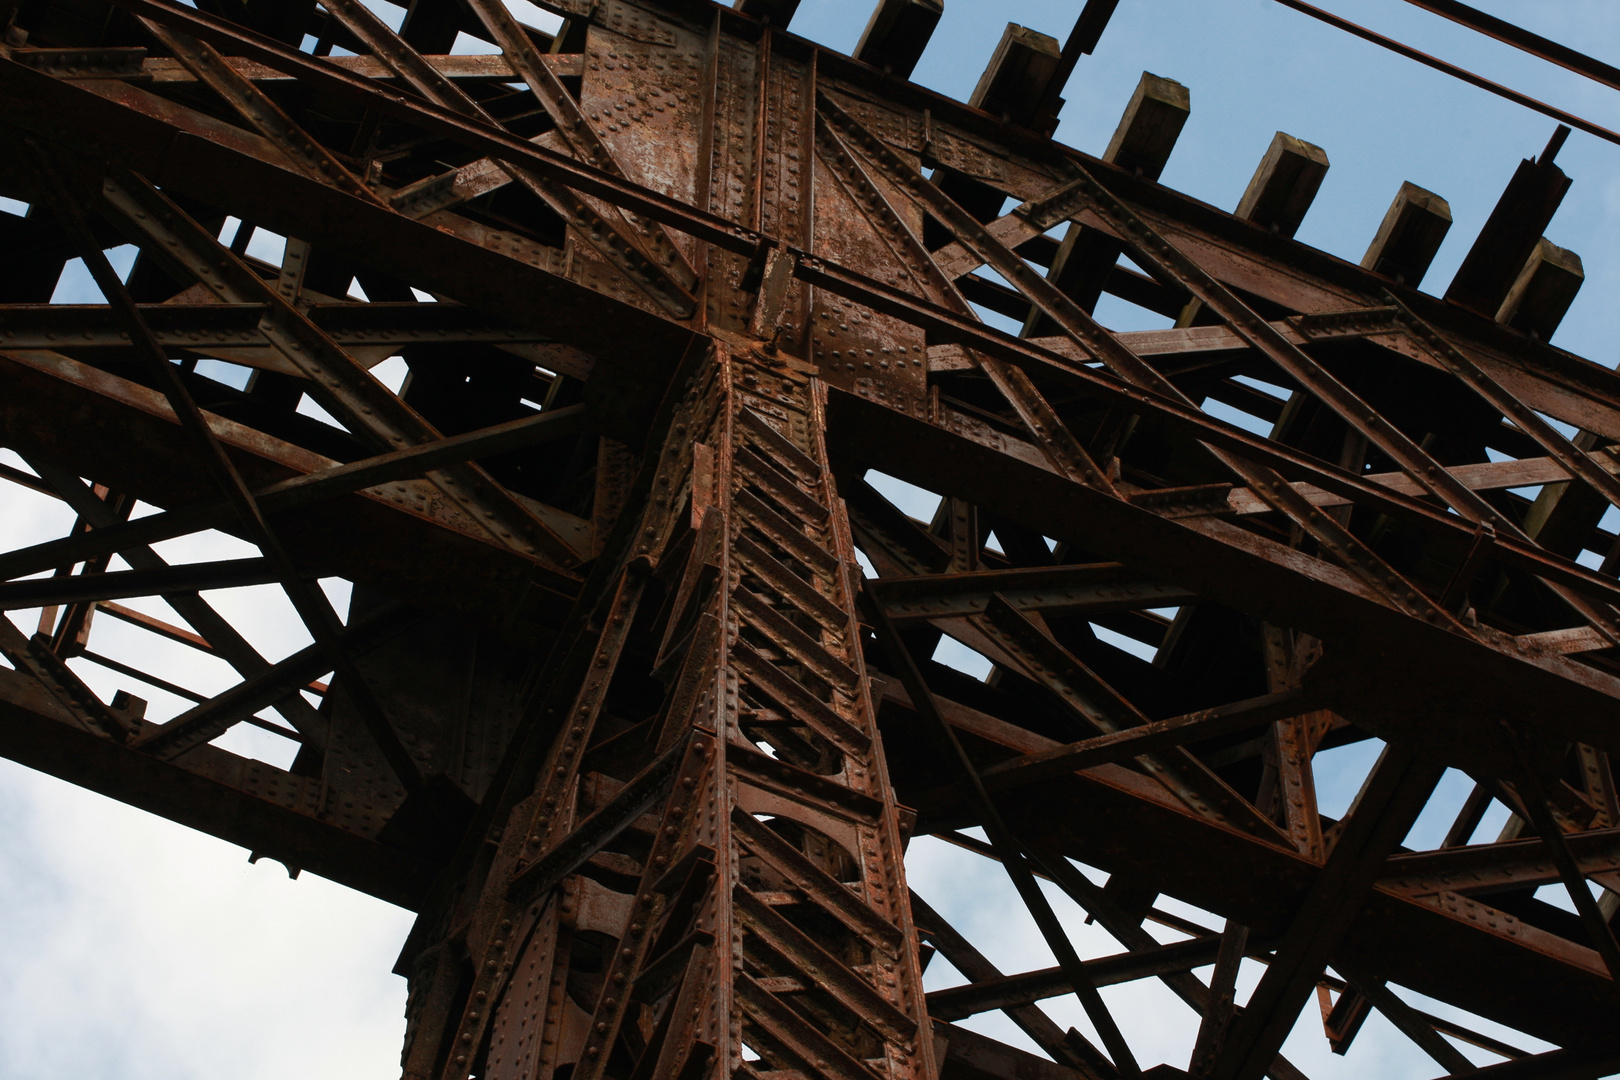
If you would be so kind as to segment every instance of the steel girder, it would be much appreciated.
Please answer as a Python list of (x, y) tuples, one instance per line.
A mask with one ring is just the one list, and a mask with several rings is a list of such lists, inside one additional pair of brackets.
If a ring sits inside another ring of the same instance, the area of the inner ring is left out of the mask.
[[(242, 7), (115, 0), (94, 27), (51, 3), (18, 8), (0, 60), (0, 192), (31, 207), (0, 222), (21, 260), (0, 279), (0, 441), (29, 464), (4, 479), (67, 501), (79, 518), (70, 534), (1, 555), (0, 607), (50, 607), (33, 640), (1, 623), (0, 753), (421, 912), (397, 969), (409, 979), (407, 1077), (1110, 1077), (1140, 1070), (1098, 987), (1158, 977), (1201, 1018), (1190, 1073), (1214, 1077), (1299, 1076), (1277, 1050), (1313, 996), (1336, 1048), (1377, 1008), (1450, 1073), (1466, 1066), (1445, 1034), (1558, 1075), (1598, 1075), (1613, 1063), (1620, 810), (1609, 765), (1619, 731), (1620, 551), (1598, 521), (1619, 500), (1620, 380), (1526, 332), (1522, 295), (1433, 297), (1255, 226), (1266, 200), (1310, 199), (1279, 169), (1239, 217), (1154, 183), (1179, 127), (1175, 93), (1145, 80), (1104, 160), (1072, 152), (1037, 133), (1057, 90), (1002, 57), (983, 82), (1002, 116), (940, 97), (785, 32), (792, 5), (625, 0), (542, 4), (567, 18), (553, 40), (490, 1), (415, 4), (398, 30), (351, 1)], [(1006, 975), (905, 885), (905, 845), (918, 834), (945, 838), (1006, 869), (1059, 965)], [(89, 646), (97, 612), (228, 660), (244, 681), (159, 723), (128, 696), (100, 701), (67, 660), (189, 692)], [(317, 643), (276, 663), (256, 654), (198, 591), (267, 580), (287, 588)], [(1375, 737), (1384, 752), (1344, 821), (1317, 811), (1311, 761), (1319, 750)], [(1478, 783), (1442, 849), (1401, 847), (1446, 765)], [(1561, 1046), (1542, 1059), (1405, 1004), (1392, 982)], [(259, 546), (263, 557), (167, 567), (149, 545), (215, 527)], [(1486, 230), (1470, 260), (1482, 282), (1530, 281), (1544, 250)], [(1125, 950), (1082, 959), (1036, 882), (1044, 878), (1078, 902)], [(1101, 290), (1181, 316), (1174, 330), (1113, 334), (1090, 316)], [(209, 744), (239, 722), (266, 726), (298, 747), (284, 771)], [(932, 521), (914, 520), (865, 481), (872, 468), (945, 496)], [(1003, 1009), (1052, 1060), (1037, 1059), (947, 1023)], [(1546, 154), (1528, 169), (1514, 228), (1555, 206), (1566, 181)], [(72, 256), (98, 271), (106, 306), (43, 303)], [(1035, 1002), (1077, 993), (1103, 1045), (1057, 1028)], [(994, 663), (981, 683), (928, 659), (947, 634)], [(308, 581), (335, 575), (356, 583), (348, 619), (326, 621)], [(969, 983), (925, 995), (921, 972), (936, 948)], [(1492, 798), (1514, 814), (1497, 843), (1469, 843)], [(245, 254), (255, 228), (288, 238), (278, 266)], [(1247, 1006), (1232, 1003), (1238, 962), (1267, 965)], [(1268, 422), (1269, 438), (1211, 416), (1212, 399)], [(1206, 927), (1153, 906), (1162, 893), (1226, 920)], [(443, 56), (461, 30), (491, 41), (495, 56)], [(120, 280), (100, 253), (127, 238), (141, 254)], [(189, 628), (117, 603), (164, 596)], [(412, 374), (395, 393), (371, 369), (397, 354)], [(1554, 881), (1571, 887), (1576, 916), (1533, 897)], [(204, 377), (198, 359), (237, 365), (242, 389)], [(1016, 316), (1023, 336), (987, 326), (975, 303)], [(1097, 627), (1132, 638), (1152, 663), (1109, 645)], [(340, 422), (322, 425), (296, 410), (306, 394)], [(1147, 918), (1188, 936), (1161, 946)], [(1113, 875), (1099, 888), (1070, 859)]]

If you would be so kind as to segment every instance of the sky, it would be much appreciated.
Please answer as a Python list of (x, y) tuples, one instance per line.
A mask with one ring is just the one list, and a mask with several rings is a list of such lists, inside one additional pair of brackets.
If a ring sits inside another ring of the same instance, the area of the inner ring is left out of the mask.
[[(272, 861), (249, 864), (246, 851), (0, 760), (0, 1080), (67, 1077), (379, 1080), (397, 1075), (405, 983), (388, 972), (411, 921), (410, 913), (307, 874), (294, 881)], [(1555, 122), (1374, 47), (1267, 0), (1122, 0), (1094, 55), (1082, 59), (1067, 88), (1058, 140), (1100, 154), (1143, 70), (1187, 84), (1193, 112), (1161, 182), (1221, 208), (1233, 208), (1276, 130), (1323, 146), (1332, 166), (1297, 239), (1357, 263), (1401, 182), (1408, 179), (1449, 199), (1455, 223), (1423, 287), (1441, 293), (1520, 159), (1540, 153)], [(1620, 358), (1620, 243), (1620, 147), (1576, 131), (1557, 158), (1574, 183), (1547, 237), (1581, 255), (1588, 280), (1553, 343), (1612, 368)], [(1613, 129), (1620, 129), (1620, 94), (1395, 0), (1320, 0), (1320, 6)], [(961, 851), (924, 837), (907, 858), (912, 884), (1008, 972), (1052, 963), (1004, 878)], [(1009, 17), (1062, 40), (1080, 10), (1081, 0), (951, 1), (914, 80), (965, 100)], [(1346, 1059), (1331, 1056), (1309, 1009), (1284, 1051), (1315, 1080), (1369, 1076), (1417, 1080), (1441, 1071), (1375, 1015)], [(1477, 6), (1612, 63), (1620, 62), (1620, 8), (1611, 0), (1474, 0)], [(1184, 1062), (1196, 1020), (1157, 982), (1104, 990), (1143, 1064)], [(309, 639), (273, 588), (212, 593), (209, 598), (270, 658), (301, 649)], [(96, 622), (96, 648), (131, 656), (204, 693), (230, 685), (229, 672), (191, 651), (161, 648), (104, 618)], [(72, 521), (58, 503), (8, 486), (0, 519), (0, 546), (10, 548), (63, 533)], [(792, 31), (845, 52), (856, 44), (871, 0), (803, 0)], [(1370, 747), (1351, 747), (1317, 758), (1325, 812), (1343, 811), (1371, 762)], [(182, 701), (75, 661), (100, 693), (127, 686), (152, 702), (150, 716), (169, 717)], [(1433, 845), (1467, 785), (1452, 773), (1436, 809), (1415, 827), (1411, 843)], [(243, 554), (240, 543), (209, 535), (163, 546), (171, 562)], [(236, 728), (220, 745), (285, 765), (287, 744), (249, 728)], [(1054, 904), (1086, 956), (1120, 950), (1055, 893)], [(1158, 318), (1106, 299), (1098, 318), (1119, 330), (1164, 325)], [(81, 269), (69, 268), (56, 300), (98, 302)], [(1072, 997), (1046, 1003), (1058, 1023), (1089, 1029)], [(1018, 1044), (1023, 1037), (996, 1015), (971, 1025)], [(938, 958), (927, 973), (930, 990), (959, 978)], [(926, 510), (927, 494), (889, 485), (899, 501)], [(1218, 928), (1217, 918), (1162, 900), (1164, 906)], [(517, 0), (513, 9), (543, 28), (548, 20)], [(25, 611), (16, 621), (31, 633), (38, 615)], [(341, 606), (343, 583), (325, 583)], [(1246, 969), (1239, 996), (1259, 975)]]

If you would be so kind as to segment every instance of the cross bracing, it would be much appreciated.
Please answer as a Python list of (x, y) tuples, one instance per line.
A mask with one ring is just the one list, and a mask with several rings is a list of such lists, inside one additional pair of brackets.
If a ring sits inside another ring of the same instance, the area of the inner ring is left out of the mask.
[[(0, 68), (14, 250), (0, 309), (0, 440), (22, 460), (5, 478), (64, 502), (76, 519), (68, 534), (0, 555), (3, 607), (39, 615), (34, 637), (6, 622), (2, 741), (7, 756), (420, 912), (396, 969), (411, 982), (404, 1072), (413, 1076), (1135, 1076), (1141, 1066), (1103, 988), (1158, 978), (1196, 1017), (1193, 1076), (1299, 1076), (1279, 1050), (1303, 1010), (1342, 1048), (1376, 1010), (1449, 1074), (1472, 1068), (1459, 1043), (1511, 1060), (1503, 1075), (1602, 1075), (1614, 1067), (1614, 742), (1617, 549), (1603, 517), (1620, 492), (1613, 374), (1547, 344), (1583, 280), (1579, 258), (1542, 237), (1570, 182), (1556, 163), (1566, 130), (1521, 166), (1448, 288), (1417, 290), (1451, 219), (1439, 195), (1403, 186), (1359, 267), (1290, 240), (1328, 169), (1322, 149), (1280, 132), (1231, 215), (1156, 183), (1189, 109), (1185, 87), (1147, 74), (1100, 158), (1050, 141), (1064, 74), (1097, 40), (1112, 4), (1087, 4), (1067, 45), (1014, 25), (965, 105), (906, 83), (939, 5), (881, 3), (853, 58), (793, 37), (791, 4), (576, 3), (555, 35), (529, 29), (492, 0), (415, 7), (397, 27), (357, 2), (216, 8), (125, 0), (106, 8), (18, 6)], [(1056, 965), (1005, 974), (906, 883), (905, 850), (924, 835), (959, 845), (1010, 882)], [(239, 681), (205, 695), (100, 651), (94, 631), (112, 619), (224, 661)], [(313, 644), (276, 662), (260, 654), (202, 594), (265, 583), (279, 586)], [(1383, 749), (1349, 812), (1335, 820), (1316, 806), (1314, 756), (1375, 739)], [(1402, 846), (1448, 766), (1476, 787), (1440, 848)], [(159, 721), (129, 694), (100, 700), (77, 673), (86, 662), (194, 701)], [(153, 546), (213, 528), (253, 553), (171, 565)], [(214, 745), (248, 723), (297, 747), (284, 770)], [(1558, 1048), (1540, 1054), (1408, 1003), (1413, 991)], [(1105, 293), (1174, 320), (1169, 328), (1115, 333), (1092, 314)], [(1051, 890), (1107, 930), (1120, 952), (1082, 957)], [(64, 263), (82, 258), (106, 304), (48, 304)], [(956, 1023), (1001, 1009), (1046, 1061)], [(974, 681), (932, 659), (947, 636), (985, 657), (991, 674)], [(943, 495), (930, 521), (896, 506), (879, 475)], [(1058, 1028), (1037, 1003), (1073, 994), (1089, 1030)], [(1470, 843), (1493, 801), (1511, 814), (1496, 842)], [(938, 955), (967, 982), (928, 992), (924, 970)], [(1233, 987), (1245, 958), (1265, 970), (1241, 1002)], [(273, 263), (252, 251), (258, 230), (286, 239)], [(449, 56), (463, 32), (500, 51)], [(240, 387), (207, 377), (222, 362), (249, 373)], [(354, 582), (346, 613), (318, 582)], [(410, 376), (391, 386), (375, 373), (398, 355)], [(126, 243), (139, 252), (124, 273), (105, 254)], [(1563, 883), (1572, 913), (1536, 896)]]

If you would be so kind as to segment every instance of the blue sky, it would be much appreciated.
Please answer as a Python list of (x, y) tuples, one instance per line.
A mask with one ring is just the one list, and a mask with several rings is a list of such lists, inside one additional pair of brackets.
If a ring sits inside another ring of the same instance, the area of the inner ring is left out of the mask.
[[(389, 972), (410, 914), (307, 875), (294, 883), (276, 863), (247, 864), (245, 851), (0, 761), (0, 1078), (275, 1077), (358, 1080), (396, 1076), (405, 985)], [(1183, 82), (1191, 90), (1192, 114), (1162, 182), (1224, 209), (1233, 207), (1276, 130), (1322, 145), (1333, 164), (1298, 239), (1357, 262), (1402, 181), (1410, 180), (1449, 199), (1456, 222), (1424, 286), (1441, 293), (1520, 159), (1539, 154), (1555, 122), (1349, 37), (1268, 0), (1123, 0), (1095, 55), (1083, 59), (1068, 86), (1059, 140), (1100, 153), (1143, 70)], [(1576, 131), (1557, 159), (1574, 183), (1548, 237), (1582, 256), (1588, 281), (1553, 342), (1612, 368), (1620, 335), (1620, 148)], [(1618, 130), (1620, 95), (1395, 0), (1320, 0), (1332, 11)], [(919, 840), (910, 863), (917, 889), (971, 933), (1006, 971), (1051, 963), (1002, 879), (940, 844)], [(1009, 17), (1062, 39), (1078, 14), (1081, 0), (947, 0), (947, 12), (914, 78), (939, 92), (966, 99)], [(1308, 1014), (1286, 1051), (1315, 1079), (1372, 1075), (1417, 1080), (1440, 1071), (1376, 1016), (1347, 1059), (1332, 1058)], [(1475, 1), (1478, 6), (1610, 62), (1620, 62), (1620, 7), (1611, 0)], [(1108, 991), (1144, 1063), (1186, 1060), (1190, 1014), (1154, 983)], [(840, 50), (852, 49), (870, 12), (871, 0), (804, 0), (791, 30)], [(263, 592), (218, 598), (242, 613), (247, 634), (272, 656), (284, 655), (308, 642), (285, 607)], [(66, 529), (60, 507), (12, 488), (0, 519), (0, 545), (11, 547)], [(1349, 792), (1368, 761), (1343, 755), (1323, 763), (1325, 787)], [(1087, 955), (1118, 950), (1056, 900)], [(1140, 324), (1139, 313), (1106, 303), (1099, 316), (1120, 329)], [(1068, 999), (1050, 1004), (1055, 1019), (1086, 1026)], [(929, 986), (949, 983), (950, 970), (936, 962)], [(200, 671), (187, 681), (204, 687), (223, 673)], [(994, 1016), (983, 1029), (1017, 1040)], [(86, 671), (107, 692), (123, 684)]]

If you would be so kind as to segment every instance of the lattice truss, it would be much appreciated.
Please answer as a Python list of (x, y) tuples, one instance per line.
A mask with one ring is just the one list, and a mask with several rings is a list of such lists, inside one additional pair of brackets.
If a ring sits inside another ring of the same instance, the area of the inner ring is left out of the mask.
[[(1198, 1028), (1193, 1076), (1297, 1078), (1278, 1048), (1307, 1009), (1341, 1052), (1376, 1009), (1450, 1073), (1471, 1069), (1453, 1039), (1514, 1059), (1501, 1076), (1596, 1076), (1615, 1066), (1620, 819), (1608, 752), (1620, 749), (1620, 547), (1599, 521), (1620, 499), (1620, 380), (1545, 343), (1580, 284), (1579, 259), (1540, 238), (1568, 183), (1549, 150), (1524, 163), (1442, 299), (1415, 290), (1451, 219), (1442, 198), (1406, 184), (1359, 268), (1291, 240), (1327, 165), (1320, 149), (1280, 134), (1233, 215), (1156, 184), (1190, 106), (1179, 84), (1145, 75), (1102, 159), (1048, 140), (1072, 49), (1014, 26), (968, 105), (905, 82), (940, 5), (884, 1), (852, 59), (786, 33), (793, 3), (554, 0), (555, 36), (522, 25), (496, 0), (418, 0), (398, 27), (355, 0), (29, 0), (11, 6), (0, 72), (0, 190), (27, 213), (0, 216), (0, 441), (16, 455), (4, 479), (63, 501), (77, 517), (69, 533), (1, 554), (3, 609), (41, 614), (33, 637), (0, 619), (0, 749), (9, 757), (420, 912), (396, 969), (409, 979), (407, 1078), (1112, 1078), (1141, 1072), (1098, 987), (1162, 979)], [(904, 852), (922, 834), (959, 844), (1011, 879), (1058, 963), (1006, 974), (905, 883)], [(278, 582), (315, 644), (272, 662), (200, 594)], [(94, 628), (129, 625), (229, 664), (235, 684), (204, 696), (98, 646)], [(1374, 738), (1382, 754), (1341, 821), (1318, 812), (1312, 756)], [(1438, 850), (1402, 846), (1448, 765), (1477, 785)], [(1416, 1008), (1399, 986), (1559, 1046), (1538, 1056)], [(160, 722), (129, 692), (102, 701), (80, 678), (95, 666), (194, 703)], [(240, 538), (256, 555), (170, 565), (152, 545), (213, 529)], [(1116, 954), (1081, 957), (1042, 889), (1058, 889), (1119, 942)], [(1175, 329), (1114, 334), (1090, 314), (1103, 292), (1175, 319)], [(213, 745), (246, 722), (297, 748), (285, 770)], [(944, 496), (931, 522), (909, 518), (867, 480), (872, 468)], [(1000, 1009), (1048, 1056), (1041, 1059), (953, 1023)], [(70, 258), (82, 258), (106, 304), (48, 303)], [(981, 681), (931, 659), (945, 634), (994, 664)], [(1036, 1002), (1075, 993), (1094, 1033), (1060, 1029)], [(937, 951), (967, 982), (925, 995), (922, 971)], [(287, 239), (278, 266), (248, 253), (256, 230)], [(1474, 837), (1493, 800), (1512, 812), (1499, 837)], [(1210, 414), (1216, 401), (1270, 427), (1268, 438)], [(1245, 957), (1265, 970), (1241, 1007), (1233, 986)], [(397, 393), (374, 373), (391, 356), (410, 369)], [(488, 55), (447, 55), (460, 32), (489, 42)], [(346, 616), (315, 582), (353, 582)], [(1211, 914), (1204, 923), (1164, 910), (1161, 894)], [(1564, 882), (1576, 914), (1533, 895)], [(139, 253), (121, 274), (105, 252), (128, 243)]]

